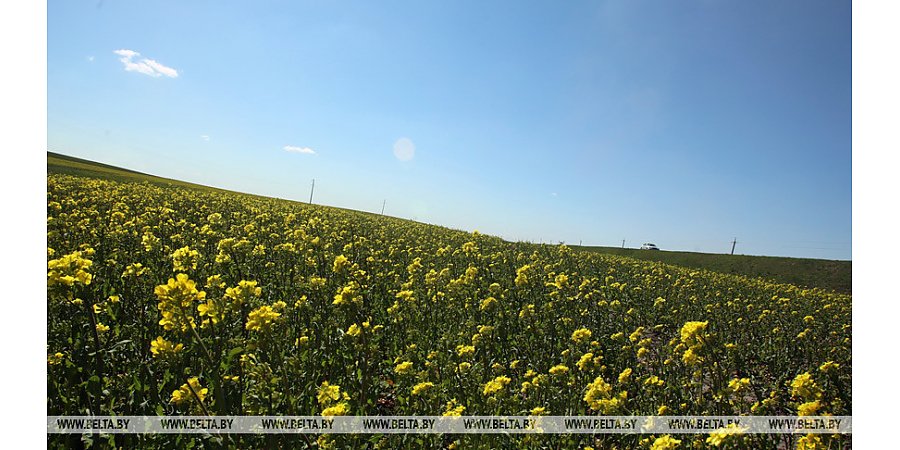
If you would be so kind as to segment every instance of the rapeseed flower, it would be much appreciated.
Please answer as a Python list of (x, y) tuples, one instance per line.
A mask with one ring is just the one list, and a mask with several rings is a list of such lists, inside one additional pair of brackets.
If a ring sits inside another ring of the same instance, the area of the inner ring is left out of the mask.
[(170, 402), (179, 405), (192, 402), (195, 399), (193, 394), (196, 394), (196, 398), (202, 402), (206, 397), (208, 393), (208, 389), (203, 387), (199, 382), (198, 377), (192, 377), (188, 379), (188, 383), (183, 384), (179, 389), (173, 391)]
[(170, 278), (167, 284), (157, 286), (154, 291), (159, 300), (158, 308), (163, 318), (158, 322), (166, 330), (176, 330), (184, 332), (194, 327), (194, 319), (189, 312), (193, 302), (205, 299), (206, 292), (196, 290), (196, 283), (185, 274), (177, 274), (175, 279)]
[(183, 347), (183, 344), (174, 344), (160, 336), (158, 336), (155, 340), (151, 341), (151, 352), (154, 357), (166, 357), (174, 355), (182, 351)]
[(656, 439), (655, 439), (650, 448), (652, 450), (674, 450), (680, 445), (682, 441), (674, 438), (670, 435), (665, 435)]
[(430, 382), (422, 382), (417, 384), (413, 387), (411, 391), (413, 395), (419, 396), (424, 394), (432, 388), (434, 387), (434, 383)]
[(485, 384), (483, 391), (483, 396), (488, 396), (493, 395), (499, 392), (507, 386), (511, 381), (510, 377), (504, 376), (499, 376)]
[(590, 339), (592, 334), (590, 330), (586, 328), (582, 328), (575, 330), (572, 334), (571, 339), (577, 343), (580, 343), (586, 340)]
[(48, 271), (48, 286), (62, 285), (69, 287), (74, 286), (76, 283), (85, 286), (90, 285), (94, 276), (87, 271), (94, 264), (91, 260), (82, 257), (83, 253), (79, 250), (57, 259), (48, 261), (47, 265)]
[(173, 271), (178, 272), (188, 272), (197, 268), (198, 261), (200, 256), (198, 251), (192, 250), (188, 247), (183, 247), (176, 250), (171, 256), (173, 260)]
[(549, 371), (550, 374), (556, 376), (561, 376), (567, 374), (569, 370), (570, 369), (566, 366), (561, 364), (559, 365), (553, 366)]
[(276, 311), (270, 306), (264, 305), (250, 312), (245, 326), (247, 330), (253, 331), (264, 332), (268, 331), (277, 320), (281, 317), (280, 313)]

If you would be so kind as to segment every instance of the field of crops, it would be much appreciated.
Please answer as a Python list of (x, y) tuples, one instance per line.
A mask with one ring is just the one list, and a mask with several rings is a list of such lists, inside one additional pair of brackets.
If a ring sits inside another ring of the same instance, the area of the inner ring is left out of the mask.
[[(48, 415), (738, 415), (851, 415), (851, 296), (553, 246), (506, 242), (493, 237), (368, 214), (236, 194), (53, 174), (47, 179)], [(231, 436), (223, 438), (168, 435), (102, 437), (48, 435), (51, 448), (82, 444), (151, 448), (191, 447), (430, 448), (844, 448), (850, 436), (714, 435), (552, 435)]]

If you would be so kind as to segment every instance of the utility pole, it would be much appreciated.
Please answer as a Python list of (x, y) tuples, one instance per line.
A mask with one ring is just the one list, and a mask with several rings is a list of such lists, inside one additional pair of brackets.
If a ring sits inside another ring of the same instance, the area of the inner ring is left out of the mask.
[(384, 199), (381, 211), (381, 215), (384, 215), (384, 210), (386, 202), (386, 199)]
[(312, 184), (311, 188), (309, 204), (312, 204), (313, 200), (313, 196), (315, 184), (315, 179), (312, 179)]
[(736, 242), (736, 237), (735, 237), (732, 243), (731, 255), (735, 254), (734, 253)]
[(622, 242), (622, 247), (624, 250), (625, 244), (625, 239), (623, 239)]

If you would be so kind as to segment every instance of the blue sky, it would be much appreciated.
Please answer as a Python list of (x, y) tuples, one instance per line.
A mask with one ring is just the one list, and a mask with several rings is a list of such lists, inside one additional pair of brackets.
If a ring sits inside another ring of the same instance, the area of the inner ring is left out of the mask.
[(241, 191), (306, 201), (312, 178), (316, 179), (315, 203), (378, 212), (386, 199), (386, 214), (519, 240), (634, 246), (650, 241), (670, 250), (727, 252), (737, 236), (737, 253), (851, 259), (851, 18), (849, 1), (511, 2), (201, 2), (49, 1), (47, 5), (47, 141), (50, 150), (174, 178)]

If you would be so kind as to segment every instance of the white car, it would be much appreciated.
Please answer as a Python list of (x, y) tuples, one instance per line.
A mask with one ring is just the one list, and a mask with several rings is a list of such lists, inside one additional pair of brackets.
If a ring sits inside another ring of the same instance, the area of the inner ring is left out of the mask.
[(659, 249), (655, 244), (651, 243), (643, 243), (641, 247), (642, 250), (659, 250)]

